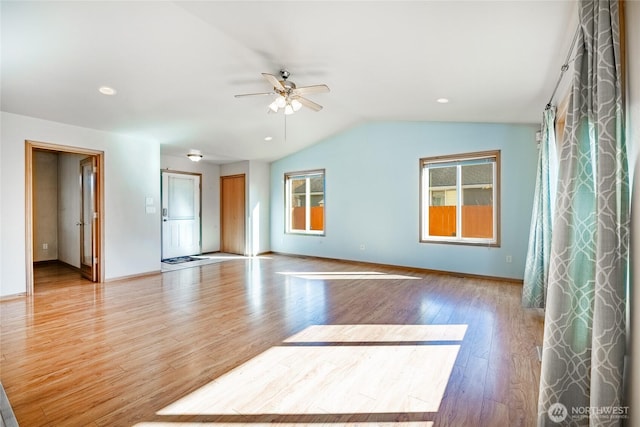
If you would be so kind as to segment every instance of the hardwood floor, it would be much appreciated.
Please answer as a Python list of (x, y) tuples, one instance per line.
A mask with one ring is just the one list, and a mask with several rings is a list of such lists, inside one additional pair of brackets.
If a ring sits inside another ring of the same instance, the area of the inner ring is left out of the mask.
[(98, 426), (259, 425), (277, 422), (281, 425), (434, 426), (534, 426), (540, 368), (535, 348), (542, 340), (542, 320), (536, 313), (520, 308), (521, 286), (503, 282), (439, 275), (413, 270), (307, 258), (272, 255), (254, 259), (237, 259), (130, 280), (98, 284), (83, 281), (76, 273), (62, 269), (36, 269), (35, 296), (0, 301), (1, 339), (0, 377), (20, 426)]

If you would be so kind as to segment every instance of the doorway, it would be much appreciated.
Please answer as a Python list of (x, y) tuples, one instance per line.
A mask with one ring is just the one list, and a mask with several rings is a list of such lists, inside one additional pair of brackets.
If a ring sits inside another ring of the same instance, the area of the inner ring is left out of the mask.
[[(56, 250), (51, 259), (59, 260), (59, 256), (72, 256), (74, 261), (67, 261), (67, 265), (75, 265), (78, 271), (86, 273), (85, 277), (94, 282), (104, 281), (103, 254), (103, 185), (104, 153), (100, 151), (41, 142), (25, 141), (25, 205), (27, 294), (34, 294), (34, 264), (36, 252), (39, 260), (42, 250)], [(37, 204), (41, 201), (35, 198), (39, 183), (36, 181), (35, 156), (43, 152), (63, 157), (76, 165), (63, 167), (68, 180), (73, 183), (50, 209), (55, 211), (50, 215), (57, 218), (59, 212), (64, 212), (58, 225), (60, 228), (59, 233), (65, 241), (74, 240), (75, 251), (69, 252), (76, 255), (60, 255), (66, 252), (59, 247), (57, 240), (52, 248), (46, 243), (35, 241), (36, 228), (39, 224), (35, 213)], [(65, 229), (73, 228), (76, 232), (65, 232)], [(74, 200), (69, 194), (75, 196), (76, 203), (68, 200)]]
[(201, 253), (201, 174), (161, 171), (162, 203), (162, 260), (194, 255)]
[(221, 252), (234, 254), (245, 255), (245, 200), (246, 196), (245, 191), (245, 174), (224, 176), (221, 176)]

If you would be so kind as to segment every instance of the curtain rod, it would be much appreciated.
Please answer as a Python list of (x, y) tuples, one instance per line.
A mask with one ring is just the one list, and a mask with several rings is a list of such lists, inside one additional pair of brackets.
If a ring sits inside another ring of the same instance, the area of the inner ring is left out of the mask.
[(569, 50), (566, 57), (565, 61), (561, 67), (561, 72), (554, 89), (548, 102), (544, 110), (551, 109), (553, 99), (557, 91), (566, 71), (569, 69), (569, 65), (570, 59), (576, 44), (577, 38), (581, 28), (579, 24), (576, 30)]

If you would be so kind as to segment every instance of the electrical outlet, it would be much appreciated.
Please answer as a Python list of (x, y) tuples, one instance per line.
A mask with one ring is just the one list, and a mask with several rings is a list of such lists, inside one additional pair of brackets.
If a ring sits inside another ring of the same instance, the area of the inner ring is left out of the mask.
[(366, 249), (365, 244), (360, 244), (360, 250), (364, 251)]
[(48, 250), (48, 243), (43, 243), (42, 245), (42, 249), (44, 250)]
[(507, 255), (506, 258), (506, 263), (511, 263), (512, 261), (512, 257), (511, 255)]

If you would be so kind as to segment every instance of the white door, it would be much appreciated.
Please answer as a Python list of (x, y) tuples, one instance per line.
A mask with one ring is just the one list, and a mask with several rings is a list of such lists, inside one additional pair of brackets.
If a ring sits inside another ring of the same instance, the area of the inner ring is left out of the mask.
[(162, 259), (200, 254), (201, 250), (200, 239), (201, 232), (200, 225), (200, 175), (162, 172)]

